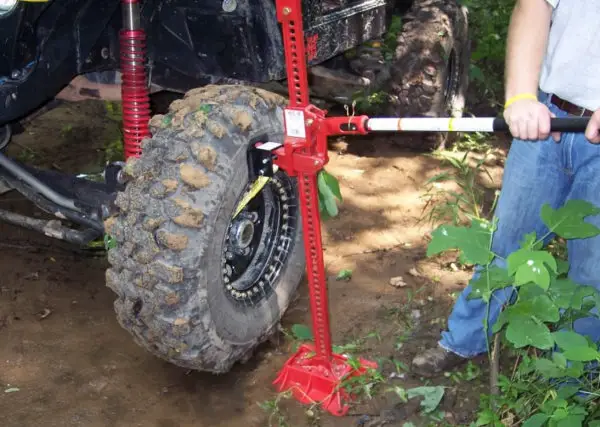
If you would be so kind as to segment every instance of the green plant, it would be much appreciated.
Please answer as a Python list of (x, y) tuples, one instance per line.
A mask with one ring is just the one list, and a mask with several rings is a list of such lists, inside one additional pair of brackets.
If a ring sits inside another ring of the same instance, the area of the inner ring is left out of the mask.
[(460, 134), (460, 138), (452, 147), (452, 152), (463, 152), (482, 153), (487, 155), (493, 148), (490, 142), (490, 135), (486, 133), (478, 132), (471, 132), (467, 133)]
[(490, 302), (495, 296), (495, 291), (512, 287), (514, 291), (514, 302), (505, 305), (495, 324), (489, 325), (489, 316), (483, 321), (488, 338), (498, 336), (517, 359), (511, 372), (500, 374), (497, 385), (501, 394), (486, 396), (481, 402), (481, 409), (473, 426), (486, 426), (521, 425), (525, 427), (557, 427), (600, 426), (600, 411), (597, 406), (600, 395), (600, 376), (594, 365), (600, 358), (599, 345), (574, 330), (574, 321), (584, 317), (599, 317), (592, 311), (600, 307), (600, 292), (592, 286), (574, 283), (568, 276), (569, 261), (554, 256), (543, 245), (554, 233), (565, 240), (589, 238), (600, 235), (600, 229), (584, 219), (589, 216), (600, 214), (600, 209), (585, 201), (571, 200), (556, 210), (545, 204), (541, 210), (541, 218), (549, 231), (541, 237), (532, 232), (523, 237), (519, 249), (503, 258), (490, 249), (498, 221), (472, 218), (470, 226), (442, 225), (434, 230), (427, 252), (430, 257), (449, 250), (459, 250), (462, 262), (480, 266), (479, 277), (472, 282), (472, 291), (469, 297), (483, 300), (489, 309)]
[(287, 392), (278, 393), (273, 399), (265, 401), (258, 403), (259, 407), (265, 411), (269, 415), (268, 422), (268, 427), (289, 427), (290, 425), (287, 420), (287, 418), (280, 406), (281, 401), (284, 399), (289, 399), (291, 396), (291, 391), (285, 391)]
[(516, 0), (462, 0), (462, 4), (468, 8), (469, 14), (470, 37), (473, 44), (471, 59), (470, 76), (479, 96), (484, 99), (488, 99), (490, 104), (495, 107), (500, 103), (503, 95), (504, 68), (507, 33), (511, 14)]
[(112, 124), (106, 132), (106, 142), (104, 147), (104, 151), (100, 160), (102, 164), (118, 161), (124, 161), (124, 156), (123, 135), (121, 127), (122, 121), (122, 111), (120, 102), (107, 101), (104, 103), (107, 117), (112, 123)]
[[(365, 373), (359, 376), (349, 377), (342, 381), (341, 386), (348, 394), (354, 396), (355, 402), (359, 402), (365, 399), (371, 400), (376, 392), (376, 387), (386, 382), (385, 378), (378, 369), (367, 368)], [(362, 369), (360, 361), (357, 357), (350, 355), (347, 360), (347, 363), (356, 370)]]
[(373, 115), (381, 111), (381, 107), (385, 106), (389, 100), (389, 93), (382, 91), (376, 91), (372, 92), (364, 91), (354, 93), (352, 107), (354, 111), (359, 111), (363, 114), (368, 114)]
[[(356, 339), (345, 344), (337, 345), (333, 345), (332, 348), (335, 353), (354, 355), (363, 350), (367, 341), (374, 338), (378, 341), (381, 341), (381, 337), (378, 332), (374, 331), (362, 337)], [(293, 342), (299, 343), (314, 340), (313, 334), (311, 330), (308, 326), (300, 324), (293, 324), (290, 332), (284, 331), (285, 335)]]
[(387, 389), (387, 391), (394, 392), (405, 404), (409, 400), (416, 397), (421, 397), (423, 398), (420, 404), (422, 414), (428, 418), (432, 418), (438, 421), (439, 417), (435, 412), (441, 402), (445, 392), (445, 388), (442, 386), (421, 386), (408, 389), (396, 385)]
[[(423, 209), (424, 217), (430, 222), (435, 224), (446, 221), (450, 221), (456, 225), (472, 219), (480, 220), (486, 217), (485, 200), (485, 189), (476, 181), (480, 173), (488, 174), (489, 180), (493, 179), (484, 165), (487, 155), (485, 155), (472, 166), (469, 163), (468, 158), (469, 152), (464, 153), (463, 157), (458, 157), (454, 154), (446, 151), (440, 151), (432, 154), (437, 158), (451, 165), (454, 169), (438, 174), (426, 181), (427, 188), (424, 196), (425, 202)], [(453, 182), (459, 188), (456, 190), (440, 188), (440, 183)], [(493, 211), (493, 207), (489, 211)]]
[(28, 147), (22, 146), (22, 150), (18, 153), (17, 158), (17, 160), (23, 163), (29, 163), (34, 162), (37, 158), (38, 156), (35, 151), (34, 151)]
[(402, 30), (403, 24), (402, 17), (399, 15), (393, 15), (388, 29), (383, 38), (382, 50), (384, 58), (387, 62), (393, 61), (394, 54), (396, 50), (397, 44), (398, 36)]

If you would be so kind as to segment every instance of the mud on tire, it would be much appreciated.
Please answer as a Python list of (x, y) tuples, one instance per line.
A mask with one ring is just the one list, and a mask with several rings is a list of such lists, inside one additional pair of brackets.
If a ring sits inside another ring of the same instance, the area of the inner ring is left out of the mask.
[[(468, 20), (466, 9), (461, 8), (456, 0), (414, 0), (410, 9), (403, 18), (403, 27), (398, 36), (396, 51), (391, 73), (391, 88), (390, 93), (392, 100), (389, 106), (388, 114), (407, 117), (461, 117), (465, 106), (465, 98), (467, 89), (470, 58), (470, 47), (468, 31)], [(435, 144), (433, 134), (424, 135), (426, 141), (425, 145)], [(427, 148), (419, 138), (414, 138), (420, 149)]]
[(272, 333), (291, 300), (303, 275), (304, 259), (295, 181), (280, 172), (259, 194), (248, 207), (232, 222), (233, 211), (249, 186), (246, 156), (248, 144), (255, 139), (277, 141), (282, 139), (284, 98), (258, 89), (239, 86), (209, 86), (188, 92), (184, 98), (171, 104), (168, 114), (155, 116), (150, 123), (153, 137), (144, 143), (142, 157), (128, 161), (125, 171), (134, 178), (115, 201), (121, 212), (106, 221), (106, 231), (116, 240), (116, 247), (108, 252), (110, 267), (106, 274), (107, 284), (118, 296), (115, 307), (119, 323), (132, 334), (137, 343), (159, 357), (181, 367), (220, 373), (226, 372), (238, 361), (245, 361), (256, 347)]

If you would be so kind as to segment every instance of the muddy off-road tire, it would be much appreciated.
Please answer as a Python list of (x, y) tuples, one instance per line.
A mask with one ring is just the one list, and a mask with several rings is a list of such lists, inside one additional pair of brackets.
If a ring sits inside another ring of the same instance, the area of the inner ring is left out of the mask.
[[(468, 31), (468, 22), (467, 11), (459, 5), (456, 0), (414, 0), (410, 9), (403, 18), (403, 27), (398, 36), (396, 49), (391, 72), (391, 101), (389, 105), (388, 113), (395, 116), (406, 117), (462, 117), (465, 104), (465, 100), (468, 84), (470, 57), (471, 52)], [(427, 150), (440, 143), (444, 137), (451, 137), (457, 134), (422, 134), (421, 138), (403, 139), (403, 144), (414, 142), (416, 149)]]
[(153, 137), (144, 143), (141, 158), (128, 161), (125, 171), (134, 178), (115, 201), (121, 213), (106, 220), (106, 232), (116, 240), (116, 247), (110, 250), (108, 256), (111, 266), (107, 273), (107, 285), (118, 294), (115, 307), (119, 323), (132, 334), (136, 341), (155, 355), (181, 367), (218, 373), (228, 372), (234, 363), (247, 361), (254, 349), (274, 331), (302, 279), (305, 266), (295, 180), (279, 172), (240, 215), (232, 221), (234, 209), (249, 187), (247, 148), (252, 141), (282, 141), (284, 98), (258, 89), (239, 86), (211, 86), (189, 91), (184, 98), (173, 102), (167, 115), (153, 117), (150, 125)]

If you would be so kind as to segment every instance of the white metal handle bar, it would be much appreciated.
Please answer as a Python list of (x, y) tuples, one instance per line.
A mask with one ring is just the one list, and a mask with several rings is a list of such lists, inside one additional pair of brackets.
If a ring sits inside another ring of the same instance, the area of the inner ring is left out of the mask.
[[(484, 118), (368, 118), (366, 124), (367, 131), (410, 132), (491, 132), (508, 131), (509, 128), (505, 120), (501, 118), (488, 117)], [(584, 132), (589, 122), (590, 117), (569, 117), (565, 118), (555, 118), (551, 119), (551, 132)]]

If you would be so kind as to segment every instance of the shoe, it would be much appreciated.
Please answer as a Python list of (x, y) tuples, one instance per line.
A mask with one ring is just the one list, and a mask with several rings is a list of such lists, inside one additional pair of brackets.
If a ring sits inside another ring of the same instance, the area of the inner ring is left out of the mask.
[(468, 359), (457, 355), (438, 346), (434, 348), (429, 349), (415, 357), (412, 362), (412, 372), (424, 377), (433, 377), (456, 367), (468, 361)]

